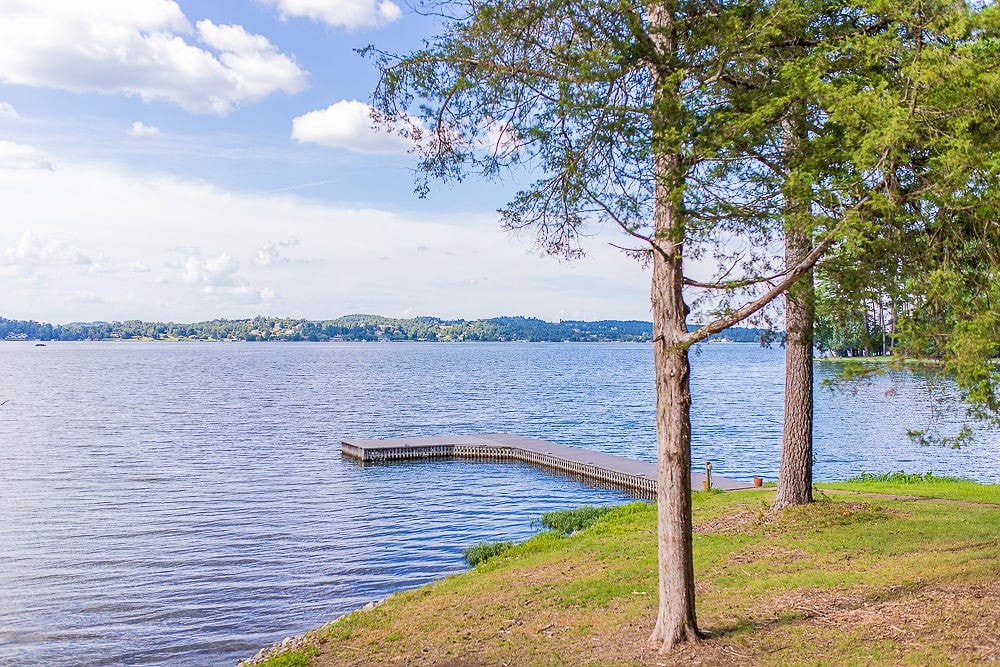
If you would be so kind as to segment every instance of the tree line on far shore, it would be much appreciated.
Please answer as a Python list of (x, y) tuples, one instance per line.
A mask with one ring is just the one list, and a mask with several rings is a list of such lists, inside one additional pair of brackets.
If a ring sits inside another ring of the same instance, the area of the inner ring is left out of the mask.
[[(0, 340), (75, 341), (94, 340), (198, 340), (320, 342), (430, 341), (451, 342), (475, 341), (580, 342), (651, 342), (653, 325), (649, 322), (612, 320), (586, 321), (566, 320), (554, 323), (535, 318), (517, 316), (470, 320), (447, 320), (434, 317), (394, 318), (370, 315), (349, 315), (334, 319), (319, 321), (261, 316), (244, 319), (221, 319), (192, 323), (127, 321), (56, 324), (0, 318)], [(772, 336), (766, 329), (735, 327), (717, 334), (714, 338), (737, 342), (759, 342), (769, 340)]]

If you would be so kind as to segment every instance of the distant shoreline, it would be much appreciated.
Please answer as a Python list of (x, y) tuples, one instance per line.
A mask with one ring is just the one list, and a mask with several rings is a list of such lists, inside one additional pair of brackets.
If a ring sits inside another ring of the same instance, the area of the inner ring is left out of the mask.
[[(349, 315), (330, 320), (315, 320), (263, 317), (230, 320), (222, 319), (193, 323), (149, 322), (134, 320), (107, 322), (76, 322), (56, 325), (28, 320), (13, 320), (0, 317), (0, 341), (106, 341), (121, 340), (170, 342), (195, 341), (370, 342), (652, 342), (653, 323), (634, 320), (605, 320), (593, 321), (563, 320), (555, 322), (520, 316), (472, 320), (425, 317), (402, 319), (371, 315)], [(774, 332), (760, 329), (733, 327), (708, 338), (708, 342), (759, 342), (774, 339)], [(691, 324), (689, 330), (697, 329), (701, 325)]]
[[(652, 341), (606, 340), (479, 340), (467, 340), (463, 341), (449, 340), (393, 340), (383, 341), (353, 340), (335, 341), (329, 340), (319, 341), (276, 339), (251, 341), (243, 339), (202, 339), (192, 338), (176, 339), (162, 338), (158, 339), (146, 338), (108, 338), (106, 339), (87, 339), (71, 340), (31, 339), (9, 340), (0, 339), (0, 343), (28, 343), (35, 345), (41, 342), (45, 344), (58, 343), (171, 343), (251, 343), (255, 344), (268, 343), (311, 343), (323, 345), (330, 344), (379, 344), (383, 343), (458, 344), (502, 343), (507, 344), (591, 344), (630, 343), (646, 345)], [(750, 345), (751, 341), (721, 341), (709, 340), (714, 344)], [(831, 358), (832, 361), (848, 361), (851, 357)], [(815, 357), (816, 360), (825, 360), (825, 357)], [(880, 357), (881, 360), (889, 357)]]

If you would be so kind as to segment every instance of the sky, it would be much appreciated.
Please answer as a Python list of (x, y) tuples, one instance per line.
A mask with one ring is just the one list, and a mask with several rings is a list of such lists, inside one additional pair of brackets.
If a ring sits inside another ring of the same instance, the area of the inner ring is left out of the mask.
[(595, 229), (585, 248), (588, 257), (571, 263), (539, 254), (530, 238), (501, 231), (496, 212), (531, 175), (518, 175), (514, 182), (437, 184), (423, 200), (414, 193), (416, 160), (399, 139), (370, 128), (367, 103), (378, 79), (377, 67), (354, 50), (370, 44), (396, 53), (414, 49), (441, 26), (398, 0), (0, 0), (0, 316), (54, 322), (136, 319), (180, 322), (261, 315), (322, 319), (353, 313), (460, 318), (524, 315), (549, 319), (650, 319), (648, 273), (608, 244), (623, 241), (614, 231)]

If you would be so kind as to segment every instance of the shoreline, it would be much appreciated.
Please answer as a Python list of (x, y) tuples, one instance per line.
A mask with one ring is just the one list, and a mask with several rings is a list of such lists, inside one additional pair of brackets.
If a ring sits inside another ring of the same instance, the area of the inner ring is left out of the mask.
[[(297, 340), (276, 338), (267, 340), (254, 340), (239, 338), (218, 339), (210, 338), (161, 338), (138, 337), (130, 338), (78, 339), (67, 340), (49, 339), (0, 339), (1, 344), (22, 344), (105, 343), (236, 343), (263, 344), (317, 344), (321, 345), (334, 344), (448, 344), (474, 345), (481, 344), (565, 344), (596, 345), (617, 344), (650, 345), (652, 341), (640, 340), (528, 340), (524, 339), (512, 340), (491, 339), (483, 340), (402, 340), (398, 339), (380, 340), (359, 339), (355, 340)], [(757, 343), (742, 341), (718, 341), (714, 339), (709, 339), (699, 344), (730, 345), (761, 347)], [(863, 358), (839, 357), (833, 360), (846, 360)], [(824, 357), (814, 357), (818, 360)]]
[(354, 610), (348, 612), (318, 627), (296, 635), (292, 635), (262, 648), (252, 656), (237, 663), (237, 667), (255, 667), (280, 654), (301, 649), (307, 646), (309, 637), (339, 622), (353, 614), (374, 609), (384, 603), (402, 590), (390, 594), (379, 600), (370, 602)]

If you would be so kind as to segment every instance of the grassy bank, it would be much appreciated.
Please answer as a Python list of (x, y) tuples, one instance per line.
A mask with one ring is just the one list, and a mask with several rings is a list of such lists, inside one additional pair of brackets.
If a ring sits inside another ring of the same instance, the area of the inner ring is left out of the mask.
[[(391, 598), (373, 609), (357, 612), (317, 630), (263, 664), (275, 667), (318, 665), (535, 665), (980, 664), (1000, 661), (1000, 511), (994, 506), (847, 494), (821, 494), (820, 502), (770, 518), (766, 511), (774, 490), (695, 494), (695, 547), (699, 620), (710, 639), (663, 657), (646, 646), (656, 613), (655, 507), (631, 504), (598, 518), (594, 526), (569, 535), (549, 531), (508, 549), (467, 572)], [(868, 481), (836, 485), (839, 490), (937, 498), (1000, 505), (1000, 486), (928, 480)]]

